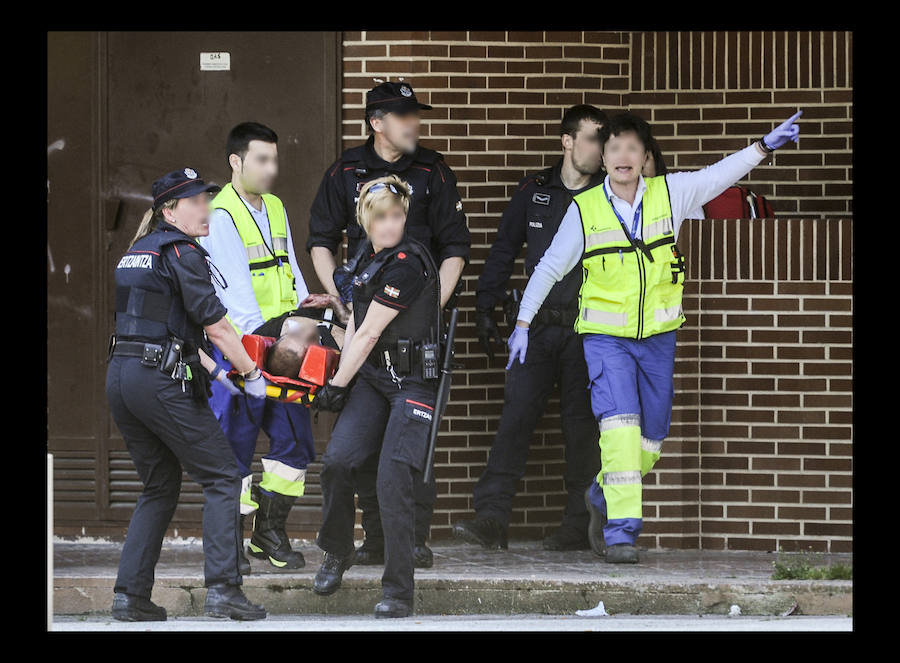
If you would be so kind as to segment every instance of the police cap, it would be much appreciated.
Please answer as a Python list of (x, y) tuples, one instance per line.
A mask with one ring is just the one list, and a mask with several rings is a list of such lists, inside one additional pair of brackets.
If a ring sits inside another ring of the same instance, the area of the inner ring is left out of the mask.
[(412, 86), (404, 82), (384, 82), (369, 90), (366, 95), (366, 116), (371, 115), (371, 111), (379, 109), (400, 114), (406, 113), (416, 110), (432, 110), (432, 106), (418, 102), (414, 92)]
[(153, 210), (157, 211), (166, 201), (173, 199), (190, 197), (205, 192), (217, 192), (221, 190), (220, 186), (210, 183), (205, 183), (194, 169), (187, 167), (186, 168), (170, 172), (153, 182), (152, 188), (153, 202)]

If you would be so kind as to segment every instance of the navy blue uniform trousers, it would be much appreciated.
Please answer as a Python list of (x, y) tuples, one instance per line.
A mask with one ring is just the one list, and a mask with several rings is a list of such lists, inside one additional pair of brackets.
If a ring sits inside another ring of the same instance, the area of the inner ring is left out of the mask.
[(241, 477), (230, 446), (208, 404), (192, 400), (190, 385), (184, 393), (180, 382), (174, 381), (154, 367), (142, 365), (139, 358), (113, 356), (108, 367), (106, 393), (112, 415), (121, 433), (144, 488), (135, 506), (122, 552), (114, 591), (150, 598), (163, 538), (176, 508), (182, 481), (182, 466), (202, 487), (205, 500), (202, 520), (205, 582), (207, 586), (217, 583), (242, 584), (242, 579), (238, 566), (238, 552), (241, 545), (239, 525), (239, 505)]
[(493, 517), (504, 527), (508, 525), (517, 483), (525, 474), (527, 455), (535, 428), (542, 416), (555, 385), (559, 384), (560, 424), (564, 438), (566, 467), (564, 478), (567, 497), (562, 526), (587, 533), (589, 517), (584, 501), (584, 492), (600, 469), (599, 428), (591, 408), (588, 375), (581, 338), (569, 326), (535, 324), (529, 333), (529, 341), (524, 365), (516, 360), (507, 372), (504, 395), (504, 404), (497, 432), (491, 448), (487, 466), (473, 489), (474, 505), (478, 517)]
[(420, 367), (414, 366), (415, 374), (404, 377), (399, 389), (385, 368), (377, 368), (366, 361), (358, 372), (358, 378), (348, 394), (345, 406), (339, 415), (322, 460), (321, 483), (323, 499), (323, 520), (316, 543), (325, 551), (343, 557), (354, 552), (353, 528), (355, 520), (354, 489), (357, 473), (374, 453), (378, 458), (376, 490), (384, 535), (385, 565), (382, 582), (384, 597), (413, 601), (415, 492), (415, 482), (422, 482), (428, 436), (435, 403), (437, 382), (422, 380)]

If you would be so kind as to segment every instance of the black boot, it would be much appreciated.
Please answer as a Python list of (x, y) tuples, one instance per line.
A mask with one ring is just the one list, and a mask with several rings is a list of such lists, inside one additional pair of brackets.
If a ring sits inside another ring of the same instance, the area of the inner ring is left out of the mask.
[(238, 551), (239, 563), (239, 571), (242, 576), (249, 575), (251, 572), (251, 566), (245, 554), (243, 541), (244, 537), (245, 514), (240, 516), (240, 543)]
[(454, 524), (453, 529), (454, 535), (470, 543), (478, 544), (487, 549), (508, 549), (507, 529), (501, 525), (493, 517), (481, 518), (476, 516), (474, 520), (461, 521)]
[(133, 622), (138, 621), (167, 621), (167, 614), (165, 609), (156, 605), (146, 598), (119, 592), (115, 592), (111, 611), (113, 618), (119, 621)]
[(301, 552), (292, 550), (285, 528), (287, 518), (296, 497), (273, 493), (271, 497), (261, 490), (257, 490), (254, 499), (259, 505), (254, 521), (254, 527), (249, 546), (250, 554), (258, 559), (267, 559), (276, 568), (297, 569), (305, 567), (305, 560)]
[(412, 602), (408, 602), (397, 599), (388, 598), (384, 598), (375, 606), (374, 613), (375, 618), (400, 618), (412, 616), (413, 611)]
[(590, 546), (594, 553), (599, 556), (603, 556), (607, 554), (603, 530), (607, 522), (607, 518), (603, 514), (599, 508), (594, 504), (591, 498), (592, 494), (600, 488), (593, 489), (598, 484), (594, 483), (585, 490), (585, 503), (590, 515), (590, 519), (587, 533)]
[(384, 565), (384, 545), (382, 540), (378, 545), (369, 540), (371, 539), (366, 538), (361, 546), (355, 550), (354, 565)]
[(433, 551), (424, 543), (416, 544), (414, 550), (414, 568), (431, 568), (433, 565)]
[(623, 544), (613, 544), (607, 548), (605, 558), (607, 563), (627, 563), (634, 564), (639, 562), (638, 550), (634, 545), (622, 543)]
[(330, 553), (326, 552), (323, 562), (314, 579), (313, 587), (313, 591), (320, 595), (329, 595), (334, 593), (340, 586), (343, 574), (348, 569), (353, 565), (355, 553), (351, 553), (345, 557), (339, 557)]
[(263, 606), (251, 603), (238, 585), (231, 585), (223, 583), (209, 585), (204, 609), (204, 613), (208, 616), (218, 618), (229, 618), (237, 620), (259, 620), (267, 617), (267, 612)]
[(543, 540), (543, 549), (548, 550), (560, 551), (577, 550), (586, 550), (591, 548), (586, 532), (577, 530), (573, 527), (567, 526), (561, 526), (554, 531)]

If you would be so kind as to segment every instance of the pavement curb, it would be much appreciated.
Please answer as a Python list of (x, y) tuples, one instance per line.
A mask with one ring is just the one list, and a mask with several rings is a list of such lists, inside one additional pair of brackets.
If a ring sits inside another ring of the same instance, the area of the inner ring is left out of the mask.
[[(506, 579), (454, 580), (424, 578), (416, 580), (416, 613), (423, 615), (520, 614), (574, 614), (575, 610), (593, 608), (601, 600), (611, 614), (651, 615), (728, 614), (731, 605), (738, 604), (743, 615), (780, 615), (797, 606), (793, 614), (812, 615), (852, 615), (852, 581), (751, 581), (727, 583), (691, 582), (643, 582), (631, 580), (573, 581)], [(326, 598), (314, 594), (310, 574), (267, 574), (244, 578), (244, 591), (252, 601), (264, 604), (270, 614), (369, 615), (381, 597), (380, 578), (345, 578), (340, 590)], [(54, 577), (54, 613), (60, 615), (108, 614), (112, 603), (114, 576), (82, 577)], [(152, 598), (172, 616), (201, 616), (206, 594), (202, 580), (196, 576), (157, 577)]]

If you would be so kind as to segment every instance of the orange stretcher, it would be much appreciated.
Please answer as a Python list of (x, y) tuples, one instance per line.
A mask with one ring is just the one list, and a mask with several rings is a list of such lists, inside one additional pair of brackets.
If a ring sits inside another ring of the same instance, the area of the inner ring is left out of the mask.
[[(294, 378), (272, 375), (265, 371), (266, 358), (268, 350), (275, 342), (276, 338), (251, 334), (244, 334), (241, 340), (246, 351), (260, 369), (266, 382), (266, 398), (283, 402), (298, 403), (308, 407), (314, 399), (316, 393), (336, 372), (340, 355), (339, 351), (319, 345), (311, 345), (308, 349), (298, 376)], [(232, 368), (226, 375), (243, 391), (244, 380), (236, 370)]]

